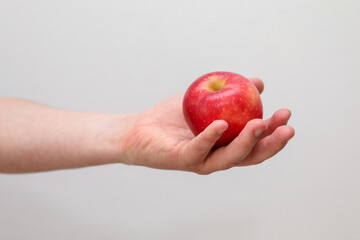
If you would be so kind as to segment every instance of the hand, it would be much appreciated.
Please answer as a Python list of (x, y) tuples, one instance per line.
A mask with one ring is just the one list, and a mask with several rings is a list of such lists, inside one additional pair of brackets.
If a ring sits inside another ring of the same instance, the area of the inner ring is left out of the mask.
[[(124, 139), (122, 162), (155, 168), (191, 171), (201, 174), (209, 174), (216, 171), (228, 169), (237, 166), (245, 166), (258, 164), (273, 156), (282, 149), (294, 135), (294, 129), (290, 126), (286, 126), (291, 114), (288, 109), (281, 109), (274, 113), (272, 117), (266, 120), (256, 119), (250, 121), (236, 139), (234, 139), (229, 145), (213, 150), (213, 146), (227, 127), (227, 123), (222, 120), (216, 120), (211, 124), (201, 133), (195, 137), (188, 127), (183, 117), (182, 106), (183, 94), (179, 94), (161, 102), (153, 108), (145, 112), (140, 114), (137, 122)], [(254, 78), (250, 79), (256, 86), (261, 94), (263, 90), (263, 82), (259, 79)]]

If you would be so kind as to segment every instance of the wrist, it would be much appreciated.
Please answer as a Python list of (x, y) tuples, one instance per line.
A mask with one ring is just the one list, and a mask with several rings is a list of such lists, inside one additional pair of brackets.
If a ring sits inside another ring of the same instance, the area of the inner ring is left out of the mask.
[(105, 152), (103, 155), (106, 157), (105, 163), (119, 163), (132, 164), (128, 160), (127, 156), (129, 151), (128, 146), (128, 142), (132, 130), (137, 123), (141, 117), (142, 113), (131, 113), (133, 114), (116, 115), (112, 115), (109, 120), (107, 124), (107, 132)]

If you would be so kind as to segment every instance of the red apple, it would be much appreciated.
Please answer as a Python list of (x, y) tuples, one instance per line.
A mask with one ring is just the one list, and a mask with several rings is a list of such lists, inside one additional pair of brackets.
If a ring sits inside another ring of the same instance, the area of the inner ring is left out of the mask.
[(229, 72), (211, 72), (200, 77), (191, 84), (185, 94), (183, 101), (183, 112), (185, 120), (192, 132), (196, 135), (200, 133), (210, 124), (216, 120), (225, 120), (228, 124), (228, 128), (214, 146), (218, 147), (229, 144), (234, 138), (238, 136), (248, 122), (253, 119), (263, 117), (263, 110), (260, 95), (255, 85), (246, 78), (238, 74)]

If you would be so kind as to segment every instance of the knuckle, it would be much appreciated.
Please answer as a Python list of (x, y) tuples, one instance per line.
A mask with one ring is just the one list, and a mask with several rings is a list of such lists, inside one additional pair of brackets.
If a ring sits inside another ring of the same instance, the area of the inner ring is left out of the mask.
[(239, 165), (242, 161), (242, 159), (240, 160), (228, 162), (225, 163), (225, 167), (223, 168), (228, 169), (238, 166), (239, 166)]
[(214, 141), (215, 137), (214, 134), (210, 133), (206, 134), (203, 136), (203, 142), (209, 145), (210, 144), (212, 144), (215, 140)]
[(258, 158), (257, 159), (253, 159), (251, 162), (251, 165), (257, 165), (262, 163), (267, 159)]
[(241, 147), (241, 151), (243, 154), (242, 153), (240, 158), (242, 158), (245, 152), (247, 153), (249, 150), (250, 148), (251, 150), (254, 145), (254, 142), (250, 140), (242, 142)]
[(199, 164), (201, 165), (194, 166), (196, 167), (192, 169), (192, 173), (193, 172), (199, 175), (209, 175), (213, 173), (214, 172), (216, 171), (214, 170), (212, 170), (208, 168), (206, 168), (204, 164)]
[(214, 172), (204, 171), (200, 171), (202, 170), (198, 171), (195, 171), (196, 174), (204, 176), (209, 175)]

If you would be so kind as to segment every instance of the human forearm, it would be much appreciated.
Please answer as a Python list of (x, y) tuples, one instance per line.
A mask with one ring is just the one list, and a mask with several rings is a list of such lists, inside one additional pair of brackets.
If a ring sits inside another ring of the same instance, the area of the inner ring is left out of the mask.
[[(0, 99), (0, 172), (14, 173), (19, 172), (31, 172), (80, 167), (111, 163), (122, 163), (145, 166), (155, 168), (191, 171), (201, 174), (207, 174), (237, 166), (245, 166), (259, 164), (282, 150), (295, 133), (293, 127), (286, 125), (292, 113), (287, 109), (279, 109), (267, 120), (255, 119), (248, 122), (240, 134), (228, 145), (218, 148), (213, 148), (215, 143), (226, 129), (227, 123), (222, 120), (213, 122), (199, 135), (195, 136), (188, 127), (183, 116), (182, 106), (183, 94), (179, 94), (162, 101), (154, 107), (141, 113), (124, 115), (76, 112), (57, 109), (18, 99)], [(255, 78), (254, 82), (261, 83), (256, 85), (260, 92), (263, 88), (263, 83)]]
[(122, 139), (126, 132), (134, 122), (135, 115), (123, 115), (79, 112), (67, 111), (54, 108), (24, 100), (11, 98), (2, 98), (0, 101), (0, 172), (16, 173), (17, 172), (30, 172), (80, 167), (103, 164), (112, 163), (121, 161), (122, 143)]

